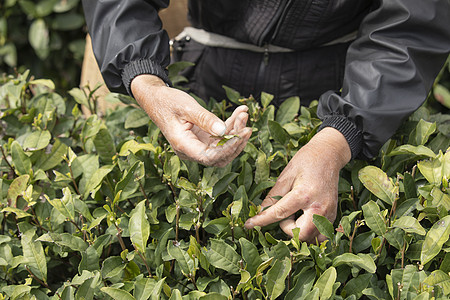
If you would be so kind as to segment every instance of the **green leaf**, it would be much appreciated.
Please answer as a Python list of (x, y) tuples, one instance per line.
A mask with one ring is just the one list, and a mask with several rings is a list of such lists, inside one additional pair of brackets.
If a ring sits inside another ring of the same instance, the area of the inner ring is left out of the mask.
[(450, 210), (450, 195), (448, 194), (443, 193), (440, 189), (435, 186), (432, 190), (430, 194), (431, 195), (433, 199), (432, 201), (432, 205), (438, 207), (436, 206), (442, 205), (446, 210)]
[(363, 168), (359, 172), (359, 178), (365, 187), (381, 200), (382, 200), (388, 204), (392, 205), (395, 200), (398, 196), (398, 187), (394, 185), (391, 179), (380, 169), (374, 166), (368, 166)]
[(30, 151), (34, 151), (43, 149), (49, 145), (51, 138), (51, 133), (47, 130), (42, 130), (44, 131), (38, 130), (40, 131), (35, 131), (28, 135), (24, 142), (23, 146), (26, 150)]
[(436, 158), (437, 159), (427, 160), (421, 161), (417, 163), (417, 165), (419, 169), (421, 174), (426, 178), (428, 182), (435, 185), (439, 185), (441, 184), (443, 175), (442, 170), (442, 163), (440, 159)]
[(275, 121), (282, 125), (292, 121), (297, 115), (300, 107), (300, 99), (297, 97), (291, 97), (282, 102), (277, 112)]
[(31, 174), (31, 172), (32, 164), (30, 159), (25, 153), (20, 145), (17, 141), (14, 141), (11, 145), (11, 154), (13, 163), (18, 174), (21, 175)]
[(401, 145), (390, 152), (388, 155), (391, 156), (399, 155), (404, 154), (413, 154), (417, 156), (424, 156), (432, 158), (436, 157), (436, 154), (430, 149), (422, 145), (417, 146), (409, 145)]
[(246, 264), (246, 268), (250, 273), (252, 276), (255, 275), (256, 271), (258, 267), (263, 261), (259, 255), (257, 247), (252, 243), (246, 239), (245, 238), (241, 238), (240, 237), (239, 242), (241, 246), (241, 250), (242, 256)]
[(64, 194), (63, 198), (59, 199), (50, 200), (46, 194), (45, 196), (46, 198), (49, 203), (65, 217), (69, 219), (70, 220), (75, 221), (75, 213), (73, 200), (71, 192), (69, 188), (64, 188), (63, 190), (63, 194)]
[(300, 272), (300, 273), (296, 282), (294, 286), (285, 297), (285, 300), (295, 300), (306, 299), (305, 297), (307, 293), (309, 293), (314, 283), (315, 277), (316, 277), (316, 273), (314, 269), (305, 269)]
[(285, 281), (291, 269), (291, 263), (290, 258), (287, 257), (282, 260), (275, 260), (275, 262), (269, 270), (267, 274), (267, 278), (266, 289), (269, 299), (275, 299), (283, 293), (285, 289)]
[(108, 129), (104, 128), (101, 128), (97, 134), (94, 139), (94, 144), (98, 154), (99, 154), (100, 159), (107, 164), (111, 164), (113, 156), (116, 155), (116, 150), (114, 142), (110, 133)]
[(378, 205), (373, 201), (372, 200), (362, 206), (362, 208), (364, 216), (367, 226), (371, 229), (378, 235), (383, 235), (385, 234), (387, 229), (384, 217), (381, 212)]
[(52, 169), (59, 165), (61, 161), (62, 161), (64, 156), (67, 152), (68, 146), (60, 141), (59, 139), (56, 139), (49, 154), (44, 153), (41, 157), (37, 163), (36, 168), (45, 171)]
[(97, 189), (101, 184), (106, 176), (114, 169), (114, 165), (104, 165), (95, 171), (94, 173), (87, 184), (84, 193), (84, 198), (87, 198), (89, 194), (90, 193)]
[(433, 134), (436, 130), (436, 123), (434, 123), (428, 122), (422, 119), (420, 119), (416, 127), (411, 133), (408, 140), (410, 144), (419, 145), (424, 145), (428, 140), (432, 133)]
[(135, 172), (138, 167), (144, 164), (140, 161), (136, 161), (130, 168), (124, 171), (122, 178), (117, 184), (115, 187), (115, 196), (116, 198), (120, 190), (121, 191), (120, 200), (128, 199), (128, 197), (134, 193), (138, 188), (139, 187), (139, 183), (134, 180), (135, 176)]
[(351, 266), (356, 266), (365, 270), (370, 273), (375, 273), (376, 269), (376, 266), (374, 261), (371, 256), (367, 254), (359, 253), (357, 255), (350, 253), (344, 253), (334, 258), (332, 264), (335, 267), (337, 267), (344, 264)]
[(336, 281), (337, 275), (336, 269), (332, 266), (326, 270), (324, 271), (315, 284), (313, 288), (318, 288), (320, 292), (320, 299), (329, 299), (332, 295), (333, 289), (333, 285)]
[(70, 13), (59, 14), (54, 17), (52, 21), (51, 26), (53, 30), (68, 31), (79, 29), (85, 24), (85, 20), (83, 16), (83, 15), (73, 12), (68, 12)]
[(232, 274), (239, 274), (239, 262), (241, 258), (231, 246), (226, 243), (222, 240), (215, 239), (211, 239), (210, 249), (202, 249), (205, 255), (210, 263), (217, 268), (222, 269)]
[(136, 128), (148, 125), (150, 121), (150, 119), (148, 115), (141, 109), (135, 109), (128, 114), (124, 125), (125, 129)]
[(34, 275), (44, 282), (47, 282), (47, 264), (43, 248), (41, 243), (35, 239), (35, 229), (30, 229), (23, 233), (21, 238), (21, 242), (23, 254), (24, 258), (26, 262), (25, 265), (30, 268)]
[(450, 293), (450, 276), (444, 272), (440, 270), (434, 270), (422, 283), (426, 286), (437, 286), (442, 289), (444, 296), (448, 296)]
[(269, 164), (268, 164), (266, 155), (263, 151), (259, 150), (258, 155), (258, 159), (257, 157), (256, 164), (255, 177), (254, 179), (256, 184), (258, 184), (265, 181), (269, 179), (270, 173), (270, 169)]
[(11, 207), (16, 207), (17, 196), (18, 197), (23, 194), (28, 186), (28, 182), (31, 176), (27, 175), (21, 175), (13, 180), (13, 181), (10, 185), (7, 194), (7, 198), (9, 202)]
[(344, 287), (342, 293), (347, 296), (354, 295), (356, 296), (356, 299), (358, 299), (363, 295), (363, 291), (368, 285), (372, 276), (371, 274), (362, 274), (348, 281)]
[(103, 278), (106, 279), (114, 277), (118, 275), (125, 269), (127, 264), (123, 261), (121, 257), (117, 256), (107, 257), (103, 262), (101, 272)]
[(274, 140), (284, 146), (289, 142), (290, 137), (286, 130), (278, 123), (274, 121), (270, 120), (269, 119), (268, 124), (269, 132)]
[(220, 195), (226, 192), (230, 184), (239, 174), (237, 173), (231, 172), (233, 173), (229, 173), (224, 176), (214, 185), (212, 194), (213, 198), (217, 198)]
[(261, 92), (261, 100), (260, 100), (263, 107), (264, 108), (266, 108), (270, 103), (273, 99), (274, 97), (273, 95), (263, 92)]
[(447, 88), (440, 84), (436, 84), (433, 90), (434, 96), (436, 99), (438, 101), (443, 105), (448, 108), (450, 108), (450, 92)]
[(10, 212), (15, 214), (17, 218), (32, 217), (32, 215), (26, 212), (21, 209), (13, 207), (6, 207), (2, 209), (1, 212), (5, 213)]
[(116, 288), (108, 287), (103, 287), (102, 286), (101, 291), (108, 295), (112, 298), (116, 300), (136, 300), (131, 294), (124, 290)]
[(428, 232), (422, 245), (421, 260), (422, 265), (424, 265), (433, 259), (441, 250), (444, 243), (449, 239), (450, 229), (450, 215), (448, 215), (436, 222)]
[(405, 232), (410, 233), (416, 233), (420, 235), (425, 235), (426, 233), (425, 229), (421, 226), (419, 222), (416, 218), (409, 216), (402, 216), (394, 222), (393, 227), (403, 229)]
[(193, 260), (189, 257), (188, 253), (182, 249), (181, 248), (178, 242), (170, 241), (168, 242), (167, 249), (169, 255), (177, 261), (180, 267), (182, 272), (185, 276), (189, 278), (194, 275), (195, 275), (194, 264)]
[(333, 224), (325, 217), (320, 215), (314, 214), (313, 217), (313, 222), (314, 224), (321, 234), (328, 238), (333, 244), (334, 242), (335, 237)]
[(57, 233), (49, 232), (44, 234), (37, 239), (36, 240), (38, 241), (55, 243), (56, 244), (63, 247), (66, 247), (74, 251), (78, 251), (81, 252), (85, 251), (88, 247), (88, 244), (82, 239), (69, 233)]
[(130, 238), (135, 247), (142, 253), (145, 254), (146, 247), (148, 239), (150, 235), (150, 225), (147, 219), (146, 210), (145, 205), (147, 201), (143, 200), (137, 204), (135, 208), (131, 211), (129, 224)]
[(119, 153), (120, 156), (128, 156), (129, 152), (133, 153), (134, 154), (139, 151), (141, 150), (145, 150), (149, 151), (156, 152), (156, 151), (155, 147), (151, 144), (150, 143), (144, 144), (140, 144), (135, 140), (130, 140), (126, 142), (125, 142), (122, 146)]
[(50, 52), (49, 45), (50, 40), (49, 37), (49, 32), (46, 23), (42, 18), (34, 20), (29, 29), (28, 39), (35, 52), (40, 59), (43, 60), (47, 58)]

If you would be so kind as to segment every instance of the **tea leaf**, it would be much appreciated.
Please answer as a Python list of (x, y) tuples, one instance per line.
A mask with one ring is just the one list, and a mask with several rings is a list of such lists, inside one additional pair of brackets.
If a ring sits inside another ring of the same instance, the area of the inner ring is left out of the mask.
[(45, 130), (42, 131), (40, 130), (32, 132), (32, 133), (25, 139), (23, 147), (29, 151), (34, 151), (38, 150), (43, 149), (48, 146), (51, 139), (51, 134), (49, 131)]
[(112, 298), (116, 300), (136, 300), (131, 294), (124, 290), (116, 288), (108, 287), (102, 287), (101, 290), (103, 292), (110, 296)]
[(118, 275), (125, 269), (127, 264), (123, 261), (121, 257), (116, 256), (112, 256), (105, 259), (103, 262), (101, 271), (102, 277), (106, 279), (114, 277)]
[(211, 239), (211, 244), (209, 249), (202, 250), (205, 255), (210, 263), (217, 268), (219, 268), (233, 274), (239, 274), (239, 265), (238, 263), (241, 258), (231, 246), (226, 243), (222, 240), (215, 239)]
[(285, 258), (282, 260), (276, 260), (273, 266), (269, 270), (267, 274), (267, 281), (266, 288), (267, 294), (270, 299), (275, 299), (280, 296), (283, 292), (285, 288), (285, 281), (291, 269), (291, 263), (289, 258)]
[(371, 256), (367, 254), (359, 253), (357, 255), (350, 253), (344, 253), (334, 258), (332, 264), (335, 268), (343, 264), (346, 264), (352, 266), (356, 266), (364, 269), (368, 272), (371, 273), (375, 273), (376, 269), (376, 266), (374, 261)]
[(189, 256), (187, 252), (180, 248), (180, 247), (178, 243), (170, 240), (167, 246), (167, 251), (171, 257), (175, 259), (178, 263), (180, 267), (182, 272), (185, 276), (189, 278), (195, 274), (194, 266), (194, 262), (192, 260)]
[(33, 274), (43, 281), (47, 283), (47, 264), (43, 248), (41, 243), (35, 239), (35, 229), (30, 229), (22, 234), (21, 243), (24, 257), (26, 262), (25, 264), (29, 267)]
[(417, 146), (407, 145), (401, 145), (390, 152), (388, 155), (391, 156), (403, 154), (413, 154), (417, 156), (424, 156), (432, 158), (436, 157), (436, 154), (430, 149), (422, 145)]
[(285, 129), (278, 123), (274, 121), (270, 120), (269, 119), (268, 124), (269, 132), (274, 140), (282, 145), (286, 145), (290, 139), (289, 135)]
[(20, 175), (24, 175), (29, 174), (31, 173), (32, 165), (30, 158), (27, 156), (20, 145), (17, 141), (14, 141), (11, 145), (11, 154), (13, 163), (16, 169), (16, 172)]
[(297, 97), (291, 97), (282, 102), (276, 114), (276, 118), (275, 121), (281, 125), (283, 125), (287, 123), (292, 121), (297, 115), (300, 108), (300, 99)]
[(147, 242), (150, 234), (150, 226), (147, 218), (145, 205), (147, 201), (143, 200), (137, 204), (135, 208), (131, 211), (129, 224), (130, 238), (135, 247), (142, 253), (145, 254)]
[(366, 222), (368, 227), (374, 231), (377, 235), (384, 235), (387, 229), (384, 217), (383, 216), (380, 211), (379, 207), (375, 202), (371, 201), (369, 201), (369, 202), (363, 205), (362, 208), (365, 219)]
[(335, 238), (334, 229), (333, 224), (325, 217), (320, 215), (314, 214), (313, 217), (313, 222), (316, 227), (319, 231), (322, 234), (326, 237), (333, 243)]
[(398, 195), (398, 187), (394, 186), (394, 185), (387, 175), (380, 169), (374, 166), (367, 166), (359, 171), (359, 178), (366, 188), (370, 191), (381, 200), (382, 200), (388, 204), (392, 205)]
[(305, 299), (306, 294), (310, 292), (314, 282), (316, 276), (316, 272), (312, 269), (306, 269), (306, 271), (301, 271), (298, 277), (297, 281), (294, 286), (285, 297), (285, 300), (290, 300)]
[(126, 142), (122, 145), (122, 146), (119, 153), (120, 156), (128, 156), (129, 151), (130, 152), (134, 154), (139, 151), (141, 150), (145, 150), (154, 152), (156, 151), (155, 147), (151, 144), (147, 143), (148, 144), (141, 144), (139, 143), (135, 140), (130, 140)]
[(256, 271), (258, 267), (263, 261), (259, 255), (257, 247), (252, 243), (246, 239), (245, 238), (241, 238), (240, 237), (239, 242), (241, 246), (241, 250), (242, 256), (247, 265), (246, 264), (246, 269), (249, 271), (252, 276), (255, 275)]
[(425, 235), (426, 233), (425, 229), (422, 227), (416, 218), (409, 216), (402, 216), (402, 217), (395, 221), (393, 225), (393, 227), (402, 228), (405, 232), (410, 233), (416, 233), (420, 235)]
[(420, 259), (423, 266), (424, 265), (433, 259), (441, 250), (444, 243), (449, 239), (450, 229), (450, 216), (446, 216), (435, 223), (426, 235), (425, 240), (422, 245), (422, 250)]
[(127, 116), (124, 126), (125, 129), (136, 128), (141, 127), (146, 125), (150, 122), (150, 118), (149, 117), (142, 109), (135, 109), (132, 111)]
[(318, 288), (319, 290), (320, 299), (329, 299), (332, 295), (333, 289), (333, 285), (336, 281), (337, 275), (336, 269), (332, 266), (325, 270), (314, 285), (314, 288)]

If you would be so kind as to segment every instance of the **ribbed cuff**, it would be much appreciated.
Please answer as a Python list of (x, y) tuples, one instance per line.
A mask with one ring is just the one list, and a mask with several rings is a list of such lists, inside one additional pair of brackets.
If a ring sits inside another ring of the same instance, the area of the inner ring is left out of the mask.
[(362, 147), (362, 132), (356, 128), (356, 125), (343, 116), (336, 115), (334, 116), (326, 116), (323, 122), (319, 128), (319, 131), (326, 127), (330, 127), (334, 128), (343, 134), (347, 141), (349, 145), (351, 152), (352, 159), (357, 157), (361, 151)]
[(161, 78), (167, 85), (171, 86), (171, 82), (168, 77), (167, 71), (158, 64), (151, 60), (146, 59), (139, 60), (133, 61), (126, 65), (123, 70), (122, 75), (122, 80), (125, 87), (129, 95), (133, 96), (131, 90), (131, 81), (139, 75), (145, 74), (149, 74), (157, 76)]

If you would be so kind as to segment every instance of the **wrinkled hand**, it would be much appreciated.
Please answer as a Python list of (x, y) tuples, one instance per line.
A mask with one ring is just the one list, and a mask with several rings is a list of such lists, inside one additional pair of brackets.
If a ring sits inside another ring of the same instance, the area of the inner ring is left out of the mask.
[[(333, 128), (327, 127), (314, 136), (309, 143), (299, 150), (280, 175), (275, 185), (270, 191), (261, 205), (265, 210), (246, 221), (245, 227), (250, 229), (256, 226), (264, 226), (279, 221), (280, 228), (287, 234), (293, 237), (292, 228), (300, 228), (299, 238), (304, 241), (313, 242), (318, 238), (319, 242), (325, 240), (324, 236), (320, 235), (312, 220), (314, 214), (325, 216), (332, 222), (335, 220), (337, 211), (338, 189), (339, 172), (351, 158), (351, 153), (347, 141), (341, 133)], [(302, 215), (296, 219), (294, 214), (300, 210), (304, 211)], [(283, 196), (280, 200), (276, 201), (275, 196)]]
[[(252, 132), (251, 128), (245, 127), (248, 117), (246, 105), (237, 107), (231, 117), (224, 122), (216, 116), (204, 108), (192, 97), (183, 91), (166, 86), (162, 80), (152, 75), (141, 75), (132, 80), (131, 89), (136, 100), (160, 129), (174, 150), (180, 158), (195, 161), (205, 165), (223, 167), (232, 161), (244, 148)], [(216, 146), (220, 139), (211, 136), (238, 135), (220, 146)]]

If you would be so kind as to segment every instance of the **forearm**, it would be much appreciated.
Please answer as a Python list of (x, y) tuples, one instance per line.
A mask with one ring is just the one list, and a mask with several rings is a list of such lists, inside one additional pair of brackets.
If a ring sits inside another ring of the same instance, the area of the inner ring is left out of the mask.
[(319, 100), (318, 115), (324, 122), (324, 126), (330, 126), (342, 132), (347, 139), (352, 151), (353, 157), (371, 158), (377, 155), (379, 149), (395, 132), (402, 122), (424, 102), (436, 76), (444, 63), (450, 51), (450, 27), (448, 23), (450, 16), (450, 4), (448, 0), (383, 0), (378, 9), (369, 14), (362, 24), (359, 37), (350, 47), (348, 52), (342, 93), (327, 92)]

